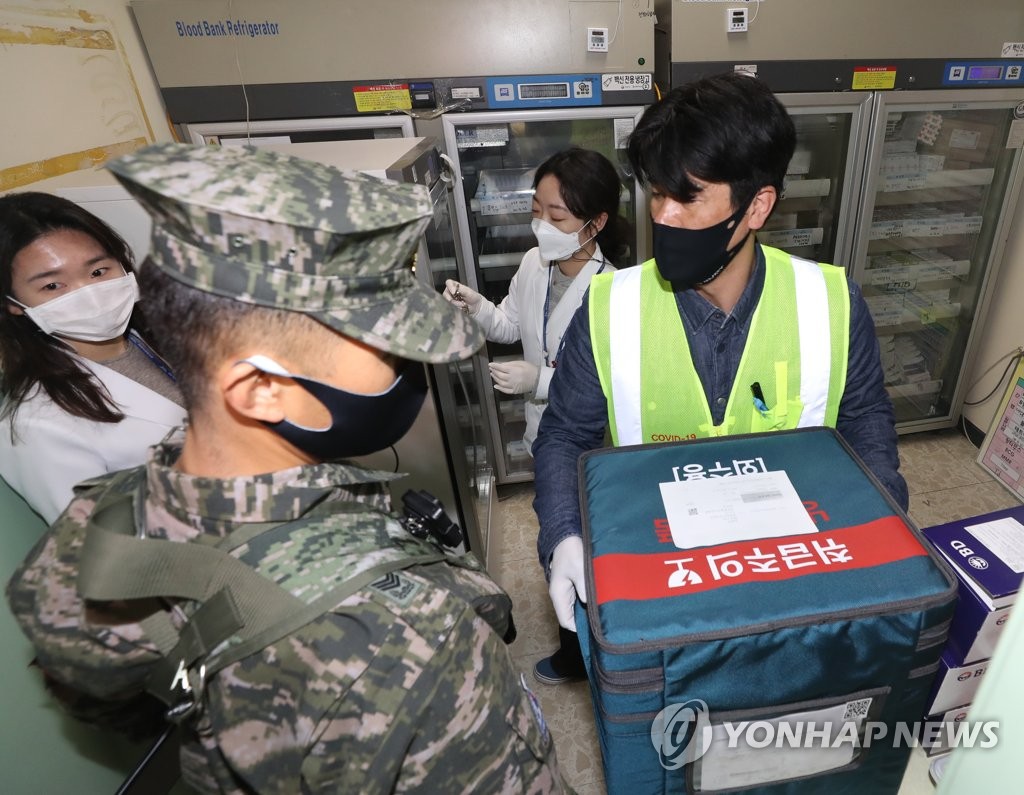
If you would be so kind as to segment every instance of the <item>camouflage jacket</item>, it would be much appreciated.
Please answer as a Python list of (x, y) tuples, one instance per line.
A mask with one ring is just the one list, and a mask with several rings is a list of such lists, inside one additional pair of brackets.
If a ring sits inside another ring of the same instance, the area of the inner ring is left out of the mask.
[[(250, 793), (323, 792), (521, 793), (564, 792), (551, 739), (538, 707), (493, 625), (501, 616), (482, 616), (474, 607), (504, 594), (478, 564), (444, 562), (394, 572), (345, 598), (338, 607), (274, 643), (220, 670), (205, 682), (199, 713), (187, 722), (181, 760), (184, 780), (200, 792)], [(410, 536), (389, 513), (388, 475), (345, 464), (323, 464), (227, 481), (186, 475), (170, 467), (180, 452), (180, 439), (156, 446), (137, 480), (145, 483), (144, 519), (147, 537), (188, 543), (206, 535), (223, 536), (244, 523), (269, 523), (271, 527), (231, 552), (307, 604), (335, 584), (388, 558), (437, 548)], [(138, 709), (148, 674), (162, 657), (138, 621), (145, 611), (132, 602), (83, 602), (76, 592), (78, 562), (89, 515), (112, 482), (109, 475), (78, 495), (13, 575), (6, 592), (14, 615), (36, 649), (39, 663), (77, 717), (105, 723), (119, 709)], [(178, 627), (196, 607), (193, 602), (164, 600), (164, 608)]]

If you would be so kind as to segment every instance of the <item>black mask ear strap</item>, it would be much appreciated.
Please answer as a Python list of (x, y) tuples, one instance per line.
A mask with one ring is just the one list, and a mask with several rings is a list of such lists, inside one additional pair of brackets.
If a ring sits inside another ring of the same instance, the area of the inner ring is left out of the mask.
[[(753, 197), (749, 201), (739, 207), (740, 208), (726, 220), (735, 222), (733, 229), (737, 226), (743, 217), (750, 208), (753, 202)], [(740, 244), (736, 248), (737, 251), (742, 244)]]
[[(725, 260), (715, 272), (702, 281), (698, 282), (699, 285), (707, 284), (713, 280), (729, 265), (745, 244), (750, 235), (750, 231), (748, 228), (748, 232), (733, 248), (725, 250)], [(751, 205), (753, 200), (752, 199), (741, 207), (731, 216), (725, 221), (730, 222), (735, 222), (730, 231), (734, 230)]]
[(731, 249), (727, 249), (725, 253), (725, 258), (721, 265), (709, 276), (703, 280), (696, 283), (699, 285), (705, 285), (717, 278), (733, 260), (746, 242), (750, 234), (748, 230), (748, 234)]
[[(739, 224), (752, 205), (753, 197), (743, 205), (731, 216), (729, 220), (735, 220), (734, 230)], [(727, 254), (731, 260), (739, 251), (743, 246), (750, 235), (749, 228), (748, 233), (731, 249), (727, 249)]]

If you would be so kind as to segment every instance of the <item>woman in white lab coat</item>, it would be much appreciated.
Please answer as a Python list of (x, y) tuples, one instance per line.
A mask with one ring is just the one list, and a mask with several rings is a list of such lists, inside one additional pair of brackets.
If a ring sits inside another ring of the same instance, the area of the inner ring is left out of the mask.
[(73, 202), (46, 193), (24, 192), (0, 197), (0, 329), (0, 475), (48, 522), (52, 522), (70, 501), (73, 485), (85, 479), (141, 464), (148, 448), (185, 419), (180, 394), (168, 367), (132, 327), (133, 309), (139, 297), (130, 248), (107, 224)]
[[(609, 259), (621, 257), (625, 250), (625, 229), (618, 212), (622, 186), (615, 168), (602, 154), (589, 150), (574, 148), (554, 154), (535, 171), (532, 227), (539, 245), (527, 251), (504, 299), (497, 306), (471, 288), (449, 279), (444, 294), (449, 301), (461, 304), (481, 325), (488, 340), (507, 343), (522, 339), (524, 360), (490, 363), (490, 373), (496, 389), (507, 394), (524, 394), (526, 425), (524, 440), (530, 451), (547, 401), (548, 388), (555, 369), (562, 338), (595, 273), (615, 270)], [(559, 626), (560, 649), (535, 664), (534, 675), (540, 682), (551, 685), (586, 677), (577, 635)]]
[(450, 301), (461, 304), (482, 327), (488, 340), (501, 343), (522, 342), (524, 360), (490, 363), (490, 373), (496, 389), (506, 394), (524, 394), (526, 427), (524, 438), (528, 451), (532, 446), (547, 399), (548, 389), (557, 361), (561, 340), (595, 273), (614, 271), (611, 259), (621, 256), (625, 249), (625, 234), (619, 208), (622, 185), (614, 166), (601, 153), (574, 147), (551, 156), (535, 170), (532, 227), (539, 245), (526, 252), (508, 290), (508, 295), (497, 305), (467, 286), (448, 279), (444, 296)]

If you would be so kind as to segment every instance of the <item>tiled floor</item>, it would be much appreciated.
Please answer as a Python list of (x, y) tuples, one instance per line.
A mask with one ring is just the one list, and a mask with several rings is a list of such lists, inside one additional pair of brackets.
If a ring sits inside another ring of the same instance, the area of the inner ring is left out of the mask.
[[(978, 451), (957, 428), (902, 436), (900, 442), (902, 469), (910, 490), (910, 515), (920, 528), (1020, 504), (1016, 499), (974, 462)], [(520, 670), (531, 673), (534, 663), (557, 647), (557, 627), (535, 551), (537, 524), (532, 508), (533, 484), (519, 484), (500, 488), (491, 535), (496, 545), (491, 570), (513, 598), (519, 636), (510, 649)], [(535, 686), (556, 743), (559, 760), (566, 779), (581, 795), (598, 795), (605, 791), (589, 693), (585, 682), (554, 687)], [(935, 791), (927, 776), (928, 761), (919, 749), (915, 749), (899, 795), (927, 795)]]

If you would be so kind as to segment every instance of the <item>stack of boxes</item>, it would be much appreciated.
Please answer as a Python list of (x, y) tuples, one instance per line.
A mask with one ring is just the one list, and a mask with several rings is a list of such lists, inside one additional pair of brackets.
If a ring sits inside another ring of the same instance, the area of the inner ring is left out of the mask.
[(924, 529), (923, 533), (953, 568), (959, 583), (959, 599), (924, 719), (926, 730), (922, 736), (922, 743), (929, 757), (950, 750), (947, 742), (952, 732), (938, 728), (942, 724), (957, 724), (965, 719), (1004, 627), (1024, 576), (1024, 505)]
[(983, 113), (973, 117), (968, 112), (961, 112), (955, 115), (947, 114), (936, 137), (927, 151), (931, 154), (944, 157), (943, 168), (947, 170), (969, 169), (977, 167), (989, 159), (988, 152), (994, 141), (998, 144), (995, 127), (991, 122), (990, 117)]

